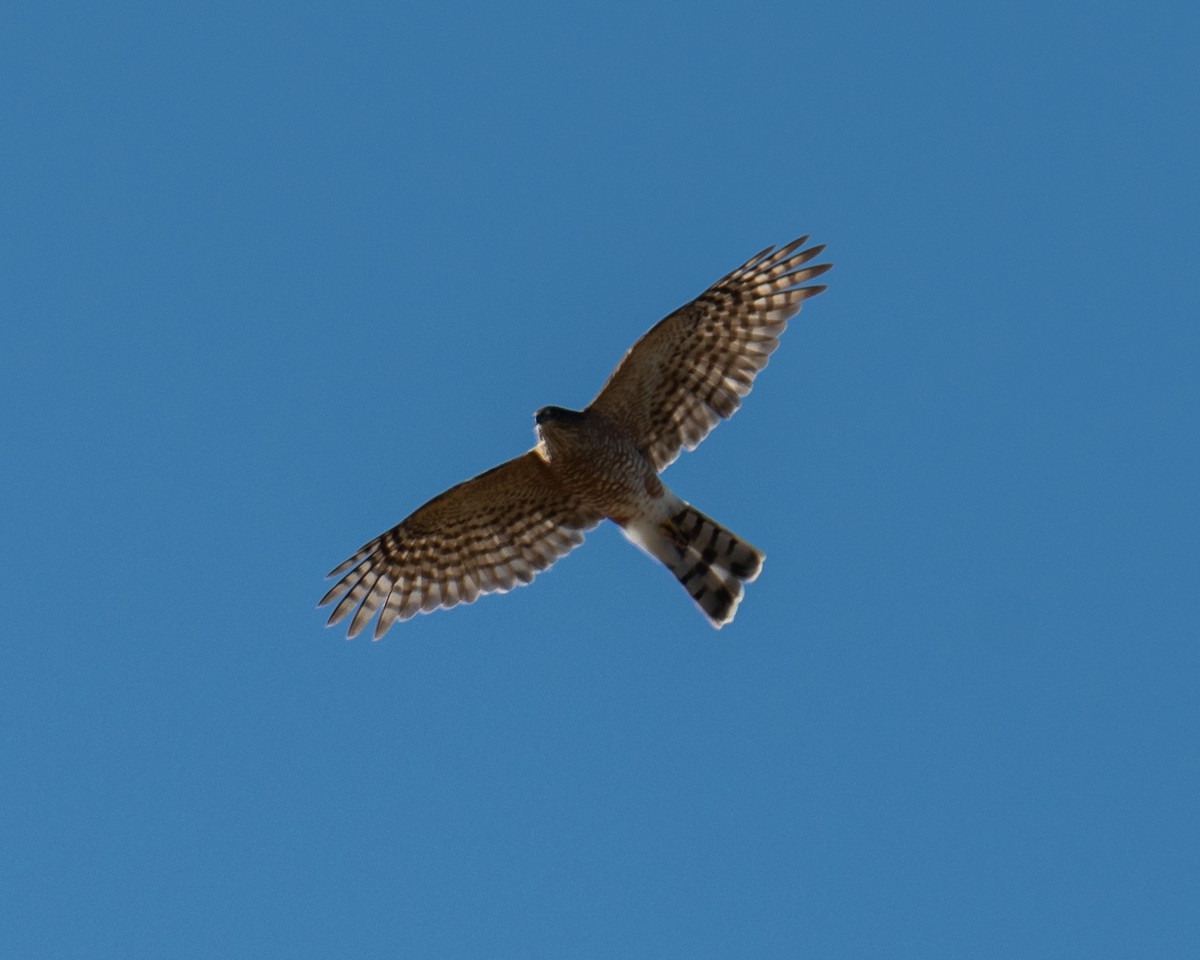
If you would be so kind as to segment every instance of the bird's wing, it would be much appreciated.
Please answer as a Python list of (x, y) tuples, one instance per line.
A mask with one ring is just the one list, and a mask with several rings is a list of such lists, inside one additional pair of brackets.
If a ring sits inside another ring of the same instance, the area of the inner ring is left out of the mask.
[(682, 448), (693, 449), (721, 419), (732, 416), (773, 350), (789, 319), (798, 312), (803, 301), (826, 288), (800, 285), (828, 271), (830, 263), (801, 268), (824, 249), (824, 244), (800, 250), (809, 237), (803, 237), (779, 249), (769, 247), (720, 280), (694, 300), (667, 316), (638, 340), (628, 352), (588, 408), (613, 419), (630, 431), (659, 471), (675, 460)]
[(424, 505), (398, 525), (372, 540), (327, 575), (340, 578), (320, 601), (320, 607), (340, 597), (327, 622), (334, 625), (354, 610), (348, 634), (354, 638), (382, 605), (373, 636), (379, 639), (397, 619), (404, 620), (420, 612), (472, 602), (481, 594), (505, 591), (531, 582), (536, 575), (583, 541), (583, 533), (602, 519), (586, 512), (557, 483), (543, 458), (533, 450), (453, 487)]

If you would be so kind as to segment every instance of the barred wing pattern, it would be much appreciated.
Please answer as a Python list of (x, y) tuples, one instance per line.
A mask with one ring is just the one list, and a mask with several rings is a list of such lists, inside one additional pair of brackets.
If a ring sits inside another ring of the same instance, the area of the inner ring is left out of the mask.
[(788, 320), (798, 312), (804, 300), (823, 291), (826, 287), (800, 285), (828, 271), (830, 263), (800, 268), (822, 252), (824, 244), (801, 250), (807, 235), (779, 249), (769, 247), (720, 280), (694, 300), (663, 319), (634, 344), (587, 409), (609, 417), (631, 432), (659, 472), (675, 460), (683, 448), (693, 449), (721, 419), (731, 417), (750, 390), (757, 372), (765, 367)]
[(481, 593), (502, 592), (531, 582), (536, 575), (583, 541), (584, 533), (603, 518), (585, 512), (557, 485), (542, 457), (533, 449), (437, 496), (389, 531), (370, 541), (327, 576), (340, 578), (319, 602), (321, 607), (340, 597), (327, 622), (335, 624), (354, 611), (348, 634), (354, 638), (382, 605), (373, 634), (377, 640), (396, 621), (438, 608), (473, 602)]

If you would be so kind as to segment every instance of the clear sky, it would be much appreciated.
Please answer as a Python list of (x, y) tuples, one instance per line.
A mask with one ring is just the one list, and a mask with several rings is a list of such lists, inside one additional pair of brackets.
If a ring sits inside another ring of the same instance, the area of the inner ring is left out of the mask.
[[(1200, 593), (1198, 22), (1195, 4), (551, 3), (118, 3), (10, 7), (0, 30), (0, 255), (3, 637), (0, 649), (0, 955), (7, 957), (865, 958), (1200, 957)], [(528, 448), (539, 405), (583, 406), (637, 335), (761, 247), (807, 233), (828, 246), (830, 290), (805, 306), (740, 412), (667, 472), (672, 487), (768, 555), (731, 628), (713, 632), (672, 578), (606, 526), (530, 588), (400, 624), (380, 643), (323, 628), (324, 572), (439, 491)]]

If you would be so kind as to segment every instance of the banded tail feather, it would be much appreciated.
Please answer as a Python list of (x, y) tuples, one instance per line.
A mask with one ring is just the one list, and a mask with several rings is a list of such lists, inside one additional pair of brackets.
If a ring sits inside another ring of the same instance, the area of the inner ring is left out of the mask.
[(713, 626), (718, 629), (732, 621), (743, 594), (743, 584), (754, 581), (761, 569), (765, 557), (761, 552), (685, 502), (677, 499), (661, 521), (635, 521), (622, 528), (626, 537), (670, 570)]

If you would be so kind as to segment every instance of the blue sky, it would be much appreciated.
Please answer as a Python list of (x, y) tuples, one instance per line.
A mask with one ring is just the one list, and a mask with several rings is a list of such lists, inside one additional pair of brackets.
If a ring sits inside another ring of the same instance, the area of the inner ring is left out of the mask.
[[(461, 4), (116, 4), (10, 9), (1, 36), (0, 284), (5, 642), (0, 647), (0, 955), (18, 957), (971, 957), (1195, 957), (1200, 946), (1198, 558), (1197, 25), (1191, 4)], [(672, 488), (762, 549), (768, 560), (730, 628), (715, 634), (668, 575), (605, 527), (530, 588), (400, 624), (378, 644), (322, 628), (323, 573), (437, 492), (529, 447), (537, 406), (583, 406), (638, 334), (759, 248), (804, 233), (828, 245), (830, 291), (805, 306), (739, 414), (668, 471)]]

